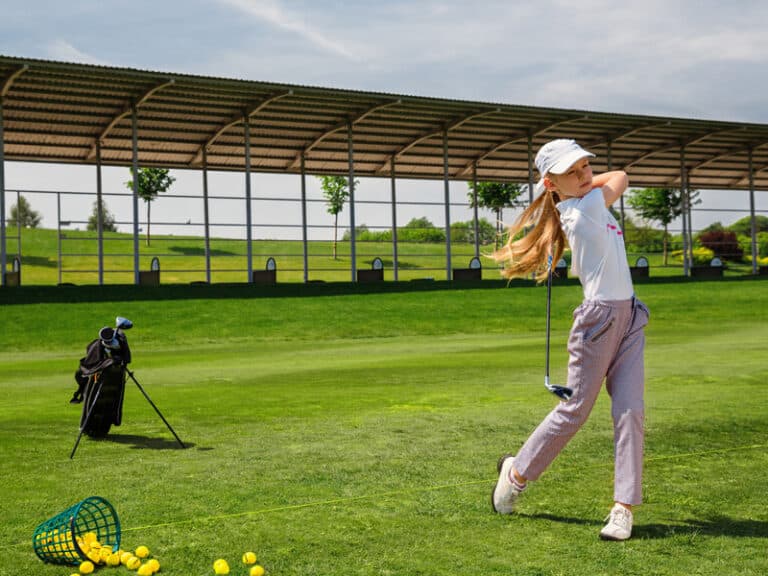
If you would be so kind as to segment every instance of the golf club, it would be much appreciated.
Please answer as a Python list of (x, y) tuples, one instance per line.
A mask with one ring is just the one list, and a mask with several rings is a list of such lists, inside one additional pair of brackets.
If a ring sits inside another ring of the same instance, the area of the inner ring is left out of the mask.
[(565, 386), (551, 384), (549, 375), (550, 353), (550, 329), (551, 307), (552, 275), (553, 277), (553, 255), (550, 253), (548, 261), (547, 296), (546, 317), (546, 344), (545, 367), (545, 372), (544, 385), (549, 391), (565, 401), (569, 401), (573, 394), (573, 390)]

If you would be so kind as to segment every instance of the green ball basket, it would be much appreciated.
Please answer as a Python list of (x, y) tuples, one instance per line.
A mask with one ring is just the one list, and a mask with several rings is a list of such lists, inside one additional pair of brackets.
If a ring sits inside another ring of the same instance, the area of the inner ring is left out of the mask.
[(88, 533), (94, 533), (102, 547), (108, 547), (115, 551), (119, 549), (121, 534), (119, 519), (112, 505), (101, 497), (94, 496), (85, 499), (38, 526), (33, 535), (33, 547), (38, 557), (46, 563), (75, 565), (89, 559), (81, 547), (80, 541)]

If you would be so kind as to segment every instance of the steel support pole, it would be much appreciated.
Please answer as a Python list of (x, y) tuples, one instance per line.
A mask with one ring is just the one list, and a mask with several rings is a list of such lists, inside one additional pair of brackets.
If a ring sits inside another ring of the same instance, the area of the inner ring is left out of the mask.
[(443, 169), (444, 191), (445, 217), (446, 251), (446, 280), (451, 281), (451, 235), (450, 206), (450, 196), (448, 162), (448, 133), (447, 129), (443, 129)]
[(534, 188), (534, 165), (533, 142), (533, 135), (529, 132), (527, 143), (528, 169), (528, 185), (529, 205), (533, 204)]
[(60, 285), (63, 279), (62, 270), (63, 265), (62, 258), (61, 223), (61, 209), (60, 192), (56, 192), (57, 202), (57, 251), (58, 273), (58, 284)]
[(244, 135), (245, 147), (246, 195), (246, 221), (247, 261), (247, 282), (251, 283), (253, 279), (252, 246), (252, 222), (251, 167), (250, 136), (250, 124), (247, 112), (244, 116)]
[(202, 151), (203, 169), (203, 187), (204, 221), (204, 245), (205, 255), (206, 283), (211, 284), (211, 262), (210, 239), (209, 197), (207, 151), (204, 146)]
[(474, 236), (474, 256), (479, 259), (480, 254), (479, 251), (479, 227), (478, 204), (477, 186), (478, 186), (477, 169), (477, 165), (476, 161), (473, 165), (473, 214)]
[(138, 150), (138, 127), (137, 108), (134, 101), (131, 105), (132, 119), (132, 162), (133, 184), (133, 196), (132, 200), (133, 210), (133, 245), (134, 267), (134, 284), (139, 285), (139, 265), (140, 261), (139, 254), (139, 206), (138, 202), (139, 196), (139, 173)]
[(5, 207), (5, 171), (4, 148), (4, 127), (3, 104), (3, 99), (0, 95), (0, 283), (5, 287), (6, 281), (7, 251)]
[(355, 212), (355, 192), (354, 169), (353, 129), (352, 121), (347, 123), (348, 150), (349, 186), (350, 222), (350, 240), (351, 262), (351, 281), (356, 283), (356, 235)]
[(102, 159), (101, 158), (101, 142), (97, 139), (96, 146), (96, 165), (97, 187), (97, 241), (98, 263), (98, 281), (99, 285), (103, 285), (104, 277), (104, 255), (103, 220), (104, 216), (103, 203)]
[(686, 169), (686, 205), (687, 223), (689, 262), (689, 270), (693, 267), (694, 263), (693, 250), (694, 252), (693, 236), (692, 213), (691, 191), (690, 186), (690, 173), (688, 169)]
[(750, 197), (751, 236), (752, 275), (757, 275), (759, 270), (758, 265), (757, 228), (756, 215), (755, 210), (754, 181), (753, 151), (751, 147), (748, 152), (749, 187)]
[(682, 219), (683, 260), (684, 276), (688, 277), (690, 274), (688, 256), (688, 242), (686, 209), (687, 201), (687, 171), (685, 165), (685, 150), (683, 146), (681, 146), (680, 153), (680, 166), (681, 186), (680, 190), (682, 207), (681, 213)]
[(306, 178), (305, 155), (302, 151), (300, 159), (301, 185), (301, 204), (302, 226), (303, 269), (303, 279), (304, 283), (309, 282), (308, 249), (308, 232), (307, 209), (306, 186)]
[(394, 281), (398, 281), (399, 277), (398, 262), (398, 251), (397, 228), (397, 212), (396, 189), (396, 170), (395, 159), (393, 155), (390, 164), (391, 194), (392, 230), (392, 243), (393, 265), (393, 277)]

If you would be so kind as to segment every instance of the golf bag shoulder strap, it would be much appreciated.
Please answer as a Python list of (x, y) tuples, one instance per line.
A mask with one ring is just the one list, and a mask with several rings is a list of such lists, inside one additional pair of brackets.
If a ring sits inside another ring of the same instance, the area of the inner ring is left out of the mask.
[(88, 376), (94, 373), (104, 369), (114, 364), (115, 360), (111, 357), (105, 355), (99, 339), (94, 339), (87, 347), (86, 356), (80, 359), (80, 371), (84, 376)]

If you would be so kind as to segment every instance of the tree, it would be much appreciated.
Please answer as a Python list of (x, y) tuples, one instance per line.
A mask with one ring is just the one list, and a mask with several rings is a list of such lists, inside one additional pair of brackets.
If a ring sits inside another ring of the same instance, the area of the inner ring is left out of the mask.
[[(327, 212), (334, 216), (333, 260), (337, 260), (337, 243), (338, 221), (338, 215), (343, 209), (343, 207), (349, 195), (349, 187), (348, 178), (341, 176), (320, 176), (321, 186), (327, 205)], [(358, 186), (358, 181), (354, 180), (354, 185)]]
[[(101, 215), (102, 231), (116, 232), (117, 228), (114, 217), (108, 209), (105, 202), (101, 198)], [(94, 231), (98, 230), (99, 206), (99, 200), (97, 199), (93, 204), (92, 212), (88, 220), (87, 229), (89, 231)]]
[(10, 218), (8, 222), (8, 226), (31, 228), (36, 228), (40, 225), (42, 218), (39, 212), (32, 210), (30, 205), (24, 196), (20, 195), (16, 204), (11, 207)]
[(496, 217), (496, 235), (495, 246), (498, 247), (502, 231), (502, 212), (504, 208), (517, 206), (521, 204), (517, 199), (522, 191), (521, 185), (514, 183), (488, 182), (477, 182), (477, 186), (472, 182), (468, 183), (469, 189), (468, 196), (471, 208), (475, 208), (475, 191), (477, 199), (477, 206), (489, 209), (493, 211)]
[[(138, 168), (138, 196), (147, 203), (147, 221), (146, 246), (150, 246), (151, 201), (152, 203), (159, 193), (166, 192), (175, 180), (175, 178), (169, 175), (169, 169), (151, 168)], [(133, 179), (124, 183), (128, 189), (133, 190)]]
[[(750, 215), (746, 217), (742, 218), (729, 226), (728, 229), (741, 236), (751, 236), (751, 225), (752, 219)], [(768, 216), (756, 215), (755, 217), (757, 233), (768, 232)]]
[[(629, 197), (628, 202), (631, 208), (637, 212), (643, 220), (659, 222), (664, 228), (663, 244), (663, 262), (666, 266), (668, 262), (668, 225), (683, 213), (683, 200), (680, 190), (668, 188), (652, 188), (635, 189)], [(690, 191), (691, 204), (699, 204), (698, 191)]]

